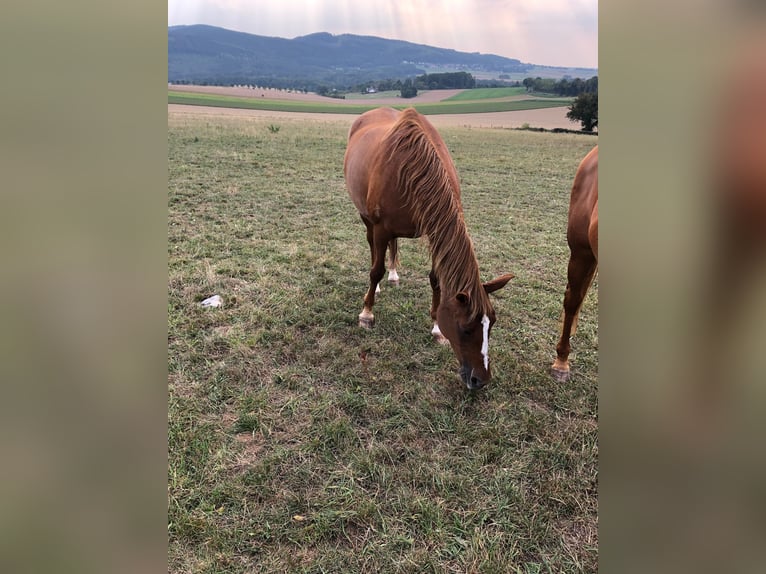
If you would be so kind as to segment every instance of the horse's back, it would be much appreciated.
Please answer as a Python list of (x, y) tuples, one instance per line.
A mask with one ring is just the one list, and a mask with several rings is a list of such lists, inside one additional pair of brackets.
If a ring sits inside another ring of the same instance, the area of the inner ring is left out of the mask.
[(344, 171), (347, 190), (355, 206), (364, 220), (369, 223), (383, 223), (389, 233), (397, 237), (417, 237), (421, 232), (412, 211), (412, 192), (424, 193), (422, 183), (427, 181), (451, 192), (454, 200), (450, 202), (460, 210), (460, 185), (455, 167), (445, 143), (436, 129), (425, 117), (412, 107), (400, 112), (390, 108), (379, 108), (362, 114), (352, 125), (349, 131), (349, 139), (344, 161)]
[(356, 208), (362, 216), (367, 216), (366, 200), (371, 170), (375, 164), (376, 155), (379, 151), (381, 141), (402, 113), (392, 108), (379, 108), (363, 113), (354, 121), (349, 131), (347, 147), (344, 158), (344, 173), (347, 191)]
[(371, 127), (390, 126), (396, 121), (402, 113), (392, 108), (385, 107), (367, 111), (360, 115), (353, 123), (349, 131), (348, 137), (349, 143), (356, 133)]
[(590, 248), (597, 258), (598, 196), (598, 146), (595, 146), (583, 159), (579, 165), (575, 176), (570, 196), (567, 236), (569, 245), (573, 250), (579, 248)]

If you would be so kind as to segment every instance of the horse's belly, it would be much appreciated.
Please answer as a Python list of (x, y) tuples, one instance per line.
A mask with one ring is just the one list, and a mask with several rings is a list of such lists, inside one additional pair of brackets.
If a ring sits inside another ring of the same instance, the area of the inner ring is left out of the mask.
[(368, 203), (367, 208), (369, 220), (376, 224), (382, 224), (388, 232), (397, 237), (412, 238), (420, 236), (414, 223), (411, 219), (408, 211), (397, 209), (387, 209), (379, 205), (369, 205)]

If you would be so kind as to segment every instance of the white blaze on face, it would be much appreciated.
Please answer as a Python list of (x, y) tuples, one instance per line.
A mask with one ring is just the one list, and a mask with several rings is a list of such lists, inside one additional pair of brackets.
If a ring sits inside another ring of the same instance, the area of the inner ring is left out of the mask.
[(484, 314), (481, 321), (483, 328), (483, 340), (481, 349), (481, 353), (483, 358), (485, 371), (486, 369), (487, 371), (489, 362), (488, 351), (488, 338), (489, 334), (490, 320), (486, 314)]

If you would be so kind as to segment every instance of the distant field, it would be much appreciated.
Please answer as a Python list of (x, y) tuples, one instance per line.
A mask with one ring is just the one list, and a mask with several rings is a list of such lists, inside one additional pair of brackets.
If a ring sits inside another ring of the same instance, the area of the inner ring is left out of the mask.
[[(451, 102), (447, 101), (438, 103), (420, 104), (415, 106), (422, 114), (458, 114), (515, 111), (567, 106), (571, 103), (570, 99), (531, 99), (527, 100), (505, 101), (483, 101)], [(405, 106), (393, 106), (396, 107), (407, 107)]]
[(362, 94), (349, 94), (348, 96), (349, 98), (365, 100), (375, 100), (380, 99), (395, 98), (400, 96), (400, 90), (390, 90), (388, 91), (382, 91), (369, 94), (368, 93)]
[[(333, 103), (293, 100), (281, 100), (266, 98), (248, 98), (215, 94), (210, 94), (183, 92), (168, 90), (168, 103), (173, 104), (199, 105), (219, 107), (224, 107), (310, 113), (341, 113), (358, 114), (378, 106), (374, 105)], [(329, 97), (327, 102), (333, 102)]]
[[(401, 287), (383, 286), (375, 307), (377, 325), (369, 332), (356, 326), (369, 273), (369, 252), (362, 223), (344, 190), (342, 163), (350, 118), (330, 121), (271, 118), (168, 115), (168, 573), (495, 573), (499, 574), (592, 573), (598, 570), (598, 278), (587, 296), (573, 344), (573, 379), (565, 385), (554, 382), (547, 372), (555, 354), (567, 268), (566, 217), (569, 190), (579, 161), (598, 140), (593, 136), (457, 127), (441, 129), (461, 178), (466, 224), (475, 246), (483, 280), (511, 271), (517, 275), (493, 300), (498, 319), (489, 340), (494, 380), (481, 392), (469, 393), (459, 380), (453, 351), (430, 340), (429, 251), (422, 240), (401, 240)], [(216, 293), (225, 301), (218, 309), (201, 308), (199, 302)]]
[[(168, 103), (266, 110), (318, 113), (358, 114), (381, 105), (372, 98), (370, 104), (335, 103), (328, 97), (328, 103), (296, 100), (280, 100), (264, 98), (247, 98), (214, 94), (192, 93), (168, 90)], [(464, 98), (458, 101), (450, 100), (440, 102), (423, 104), (409, 103), (405, 100), (392, 106), (401, 109), (412, 106), (425, 114), (456, 114), (513, 111), (568, 106), (571, 102), (571, 98), (555, 98), (502, 101), (481, 99), (477, 100)]]
[(507, 87), (505, 88), (477, 88), (464, 91), (444, 100), (445, 101), (471, 101), (489, 99), (494, 99), (512, 97), (526, 94), (526, 88), (522, 87)]

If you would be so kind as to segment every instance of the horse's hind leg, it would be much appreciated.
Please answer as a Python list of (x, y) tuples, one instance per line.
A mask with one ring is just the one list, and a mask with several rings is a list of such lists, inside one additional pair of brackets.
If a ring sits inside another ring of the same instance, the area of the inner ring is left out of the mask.
[[(396, 269), (399, 265), (398, 252), (398, 242), (396, 237), (388, 241), (389, 263), (389, 272), (388, 281), (394, 286), (398, 286), (399, 282), (399, 277)], [(364, 221), (367, 227), (367, 239), (370, 246), (371, 254), (371, 265), (373, 265), (375, 256), (374, 249), (373, 224)], [(377, 284), (375, 290), (376, 294), (381, 292), (380, 284)]]
[(370, 285), (364, 299), (364, 307), (359, 316), (359, 326), (366, 328), (371, 328), (374, 324), (374, 317), (372, 310), (375, 300), (375, 296), (378, 285), (385, 273), (385, 257), (388, 238), (382, 238), (379, 230), (376, 234), (376, 228), (369, 224), (367, 237), (370, 244), (372, 260), (370, 274)]
[(578, 315), (585, 296), (596, 272), (597, 261), (591, 252), (585, 254), (571, 255), (568, 267), (568, 280), (564, 300), (564, 317), (561, 334), (556, 349), (557, 357), (551, 368), (551, 372), (555, 379), (561, 382), (568, 381), (570, 374), (570, 367), (568, 358), (570, 353), (570, 337), (575, 333)]
[(388, 242), (389, 262), (389, 271), (388, 280), (392, 285), (397, 286), (399, 283), (399, 277), (396, 270), (399, 265), (398, 250), (398, 242), (397, 238), (393, 238)]
[[(374, 229), (373, 224), (363, 219), (365, 223), (367, 230), (367, 239), (370, 249), (371, 265), (371, 269), (375, 262), (374, 234)], [(376, 294), (381, 292), (379, 282), (374, 289)], [(361, 320), (361, 314), (360, 316), (360, 322)]]

